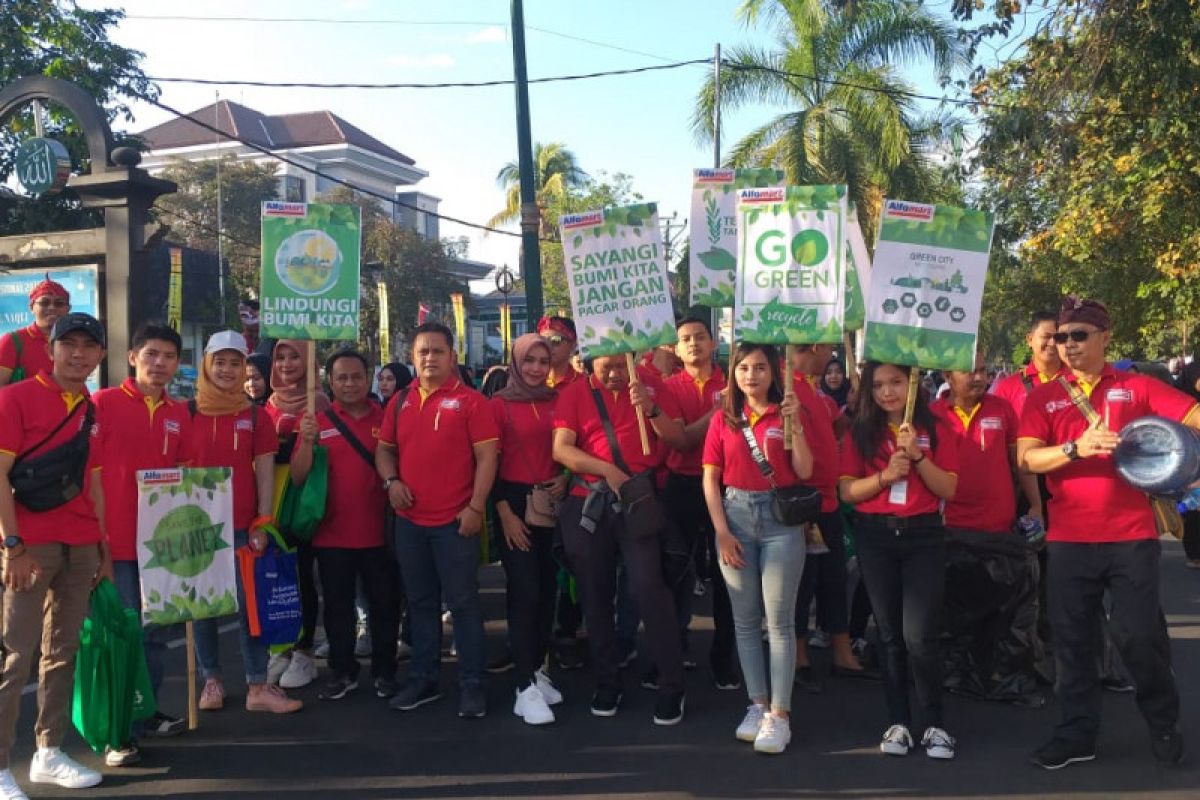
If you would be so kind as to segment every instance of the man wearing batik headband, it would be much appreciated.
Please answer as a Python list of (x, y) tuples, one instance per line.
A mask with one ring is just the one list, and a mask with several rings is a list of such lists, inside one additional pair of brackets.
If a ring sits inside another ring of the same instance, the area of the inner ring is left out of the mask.
[(1067, 297), (1059, 310), (1055, 340), (1068, 374), (1035, 388), (1027, 398), (1019, 427), (1018, 460), (1022, 469), (1046, 476), (1049, 493), (1048, 564), (1047, 585), (1062, 717), (1051, 739), (1032, 754), (1033, 763), (1049, 770), (1094, 758), (1100, 720), (1099, 629), (1104, 623), (1102, 599), (1106, 591), (1113, 601), (1107, 629), (1136, 685), (1138, 706), (1149, 726), (1153, 752), (1160, 764), (1175, 765), (1183, 758), (1183, 741), (1178, 727), (1179, 697), (1171, 666), (1170, 646), (1159, 597), (1160, 544), (1154, 513), (1146, 496), (1117, 476), (1112, 457), (1125, 424), (1150, 414), (1166, 416), (1200, 431), (1200, 408), (1189, 396), (1147, 376), (1117, 370), (1104, 359), (1112, 324), (1106, 307), (1098, 301)]
[(572, 357), (576, 348), (577, 336), (574, 321), (569, 318), (560, 316), (544, 316), (538, 321), (537, 332), (547, 341), (551, 351), (551, 369), (548, 382), (551, 387), (560, 390), (573, 382), (580, 374), (572, 364)]
[(35, 285), (29, 295), (29, 306), (34, 316), (34, 322), (25, 328), (9, 332), (0, 337), (0, 387), (27, 378), (32, 378), (42, 371), (50, 372), (52, 368), (49, 347), (49, 336), (55, 322), (70, 311), (70, 295), (65, 287), (49, 278), (48, 273), (44, 280)]

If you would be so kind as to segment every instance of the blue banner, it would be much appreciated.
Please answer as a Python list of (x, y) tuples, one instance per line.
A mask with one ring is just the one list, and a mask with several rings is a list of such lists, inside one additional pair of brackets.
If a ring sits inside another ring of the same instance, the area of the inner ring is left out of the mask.
[[(94, 265), (45, 270), (37, 269), (16, 270), (0, 274), (0, 334), (28, 326), (34, 321), (28, 298), (30, 291), (48, 275), (53, 280), (63, 285), (69, 292), (72, 311), (88, 313), (99, 318), (98, 307), (97, 269)], [(98, 374), (94, 373), (88, 380), (89, 390), (99, 389)]]

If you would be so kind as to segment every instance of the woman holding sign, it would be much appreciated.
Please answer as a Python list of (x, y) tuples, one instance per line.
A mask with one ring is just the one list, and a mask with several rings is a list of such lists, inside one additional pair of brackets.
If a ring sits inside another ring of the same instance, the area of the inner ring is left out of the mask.
[[(712, 417), (703, 451), (703, 484), (705, 499), (716, 533), (721, 570), (729, 591), (739, 656), (752, 705), (735, 733), (739, 740), (753, 742), (757, 753), (782, 753), (790, 741), (790, 706), (796, 657), (794, 625), (795, 606), (806, 553), (806, 540), (802, 528), (776, 519), (773, 503), (776, 488), (796, 486), (813, 475), (813, 458), (800, 417), (800, 403), (793, 394), (784, 395), (776, 347), (742, 342), (732, 356), (731, 371), (735, 380), (725, 399), (723, 413)], [(767, 616), (770, 663), (762, 664), (761, 620), (764, 608)], [(785, 449), (784, 419), (792, 419), (792, 448)]]
[(882, 670), (890, 723), (879, 748), (888, 755), (905, 756), (913, 745), (908, 687), (910, 663), (925, 730), (921, 742), (930, 758), (953, 759), (955, 741), (942, 727), (942, 666), (938, 638), (944, 583), (945, 531), (940, 504), (954, 495), (957, 483), (957, 451), (954, 437), (935, 420), (924, 393), (914, 398), (911, 415), (905, 414), (911, 390), (909, 368), (869, 361), (865, 368), (851, 426), (842, 448), (839, 492), (842, 500), (855, 506), (855, 536), (861, 572), (876, 617), (882, 643)]

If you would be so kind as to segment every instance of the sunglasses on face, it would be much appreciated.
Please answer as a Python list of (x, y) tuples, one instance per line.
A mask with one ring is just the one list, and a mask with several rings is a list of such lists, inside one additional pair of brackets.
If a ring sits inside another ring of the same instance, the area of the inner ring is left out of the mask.
[(550, 335), (545, 335), (543, 338), (552, 346), (557, 346), (563, 343), (565, 340), (563, 336), (556, 334), (552, 334)]
[(1087, 340), (1091, 335), (1103, 332), (1102, 330), (1075, 330), (1068, 332), (1056, 332), (1053, 336), (1054, 342), (1058, 344), (1065, 344), (1069, 340), (1077, 343), (1081, 343)]
[(52, 298), (41, 298), (35, 302), (35, 305), (43, 309), (52, 307), (57, 308), (66, 308), (69, 304), (67, 300), (60, 298), (50, 299)]

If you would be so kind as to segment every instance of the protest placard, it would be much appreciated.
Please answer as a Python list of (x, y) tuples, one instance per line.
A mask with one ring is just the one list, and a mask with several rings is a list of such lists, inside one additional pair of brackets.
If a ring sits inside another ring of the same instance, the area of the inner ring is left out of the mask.
[(651, 203), (564, 215), (560, 218), (566, 274), (580, 350), (585, 358), (641, 352), (661, 345), (674, 343), (677, 339), (666, 263), (655, 204)]
[(740, 190), (738, 197), (738, 249), (734, 320), (734, 338), (739, 341), (784, 344), (841, 342), (844, 299), (845, 224), (847, 215), (846, 186), (828, 185)]
[(144, 470), (137, 472), (138, 490), (137, 549), (144, 623), (164, 625), (231, 614), (237, 612), (233, 535), (232, 468), (227, 467)]
[(691, 304), (713, 307), (730, 307), (734, 305), (734, 277), (737, 261), (737, 221), (736, 206), (738, 190), (750, 188), (783, 187), (785, 174), (778, 169), (694, 169), (689, 244), (689, 282)]
[(861, 330), (865, 326), (866, 304), (866, 290), (869, 286), (871, 270), (870, 259), (858, 219), (855, 203), (850, 203), (848, 208), (845, 243), (846, 252), (845, 267), (846, 280), (844, 326), (847, 331)]
[(885, 201), (868, 292), (865, 337), (866, 359), (909, 366), (969, 371), (973, 366), (981, 307), (994, 224), (993, 215), (983, 211), (894, 200)]
[(263, 337), (311, 340), (354, 340), (358, 339), (360, 283), (361, 215), (358, 206), (337, 204), (311, 204), (270, 201), (263, 203), (261, 224), (262, 246), (261, 291), (261, 329)]

